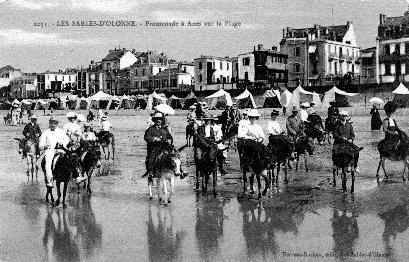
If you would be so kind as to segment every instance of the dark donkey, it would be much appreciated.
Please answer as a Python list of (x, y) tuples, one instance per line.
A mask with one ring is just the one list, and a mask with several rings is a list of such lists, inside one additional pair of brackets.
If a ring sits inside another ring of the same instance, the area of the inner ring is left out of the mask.
[[(181, 166), (180, 153), (187, 145), (177, 149), (171, 144), (163, 144), (159, 152), (155, 157), (153, 171), (153, 177), (148, 177), (148, 182), (150, 199), (152, 199), (152, 190), (153, 178), (158, 179), (157, 184), (158, 198), (160, 203), (166, 205), (171, 202), (171, 198), (173, 194), (174, 190), (174, 180), (175, 176), (179, 176), (183, 179), (183, 175), (181, 171)], [(161, 186), (163, 186), (164, 193), (162, 198), (161, 191)], [(167, 181), (170, 185), (170, 191), (168, 195), (168, 192)]]
[[(270, 170), (272, 177), (272, 184), (276, 183), (278, 186), (278, 180), (281, 164), (283, 164), (284, 168), (285, 180), (284, 178), (285, 183), (288, 183), (288, 171), (289, 161), (294, 151), (294, 145), (288, 142), (286, 138), (282, 137), (274, 138), (270, 136), (269, 141), (268, 148), (268, 152), (270, 155), (271, 162), (271, 166)], [(274, 168), (278, 168), (276, 174), (274, 174)]]
[[(266, 195), (267, 191), (270, 187), (270, 181), (268, 171), (271, 165), (271, 160), (268, 153), (268, 148), (263, 144), (247, 139), (243, 141), (242, 149), (243, 149), (242, 161), (243, 175), (243, 183), (244, 195), (247, 190), (247, 172), (251, 172), (250, 179), (250, 194), (254, 195), (253, 183), (254, 185), (254, 176), (256, 176), (258, 184), (258, 196), (259, 200), (262, 196)], [(261, 194), (261, 177), (265, 177), (265, 188)]]
[[(52, 170), (53, 178), (56, 182), (57, 191), (58, 197), (57, 201), (55, 202), (55, 206), (59, 206), (61, 194), (60, 185), (63, 181), (64, 184), (63, 191), (63, 208), (66, 208), (67, 206), (65, 202), (67, 189), (69, 182), (71, 178), (76, 178), (80, 175), (79, 164), (79, 160), (76, 152), (71, 151), (67, 149), (63, 148), (64, 153), (57, 153), (53, 160), (52, 166)], [(47, 187), (46, 202), (50, 201), (49, 200), (49, 194), (52, 202), (54, 205), (54, 198), (52, 192), (52, 187)], [(45, 173), (45, 158), (43, 158), (41, 165), (44, 175)]]
[(318, 143), (321, 145), (323, 145), (325, 141), (325, 132), (322, 118), (317, 114), (315, 113), (308, 116), (308, 118), (309, 122), (305, 122), (305, 131), (306, 135), (314, 140), (317, 139)]
[[(80, 164), (82, 171), (82, 176), (84, 180), (88, 180), (87, 183), (84, 181), (84, 185), (83, 187), (87, 189), (87, 193), (91, 194), (92, 192), (90, 187), (92, 174), (95, 168), (99, 168), (101, 165), (101, 153), (99, 145), (95, 145), (97, 144), (92, 142), (88, 142), (86, 143), (82, 142), (81, 148), (80, 159)], [(79, 186), (80, 182), (78, 181), (77, 180), (78, 194), (79, 192)]]
[(306, 171), (306, 172), (310, 172), (309, 171), (307, 163), (308, 155), (312, 155), (314, 152), (314, 145), (311, 139), (305, 136), (301, 136), (296, 139), (296, 141), (294, 145), (294, 149), (296, 157), (296, 171), (298, 171), (298, 166), (300, 155), (304, 155), (304, 163)]

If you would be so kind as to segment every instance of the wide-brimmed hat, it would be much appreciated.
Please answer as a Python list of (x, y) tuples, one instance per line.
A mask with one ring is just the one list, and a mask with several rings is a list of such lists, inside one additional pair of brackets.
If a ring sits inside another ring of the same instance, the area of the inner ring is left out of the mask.
[(339, 113), (340, 116), (348, 116), (348, 111), (344, 110), (341, 110)]
[(279, 115), (279, 111), (275, 110), (274, 110), (271, 112), (271, 116), (278, 116)]
[(77, 120), (83, 122), (87, 121), (86, 120), (85, 116), (82, 114), (78, 114), (77, 116)]
[(84, 127), (90, 127), (92, 125), (90, 123), (86, 122), (85, 124), (84, 122)]
[(197, 106), (193, 105), (188, 108), (192, 109), (196, 109), (196, 107)]
[(256, 110), (258, 109), (250, 109), (248, 112), (248, 116), (251, 117), (259, 117), (262, 115)]
[(336, 103), (336, 101), (330, 101), (329, 104), (331, 105), (335, 105)]
[(29, 117), (32, 119), (37, 119), (37, 116), (34, 114)]
[(304, 108), (309, 108), (310, 106), (311, 105), (307, 102), (305, 102), (301, 104), (301, 107)]
[(292, 112), (298, 112), (299, 111), (299, 107), (298, 106), (294, 106), (292, 109)]
[(388, 101), (384, 106), (385, 113), (388, 114), (394, 113), (397, 109), (398, 108), (398, 104), (396, 102), (392, 101)]
[(105, 115), (101, 117), (101, 120), (107, 120), (108, 117)]
[(77, 118), (77, 115), (73, 112), (69, 112), (66, 114), (67, 118)]
[(58, 120), (53, 117), (52, 116), (49, 120), (49, 123), (54, 123), (58, 124), (60, 122)]
[(164, 115), (162, 113), (158, 112), (157, 112), (152, 116), (152, 120), (157, 119), (163, 119)]
[(214, 116), (209, 114), (205, 114), (202, 118), (204, 120), (215, 120), (215, 117)]
[(241, 113), (244, 115), (248, 115), (248, 111), (246, 110)]

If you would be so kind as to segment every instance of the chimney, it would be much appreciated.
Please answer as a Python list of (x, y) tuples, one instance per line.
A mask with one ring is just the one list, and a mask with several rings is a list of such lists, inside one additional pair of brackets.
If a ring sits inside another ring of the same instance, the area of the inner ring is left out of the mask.
[(384, 24), (386, 19), (386, 15), (380, 14), (380, 20), (379, 24), (382, 25)]
[(348, 30), (353, 23), (351, 21), (347, 21), (347, 26)]
[(258, 51), (261, 51), (263, 48), (263, 44), (258, 44)]
[(91, 65), (95, 64), (95, 61), (93, 60), (91, 60)]
[(253, 45), (253, 50), (256, 51), (256, 47), (254, 46)]

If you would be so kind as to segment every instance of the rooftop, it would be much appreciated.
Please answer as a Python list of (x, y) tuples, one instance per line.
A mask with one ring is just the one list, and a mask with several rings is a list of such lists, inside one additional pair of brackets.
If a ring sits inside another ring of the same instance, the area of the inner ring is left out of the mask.
[(348, 21), (345, 25), (322, 26), (317, 24), (312, 27), (304, 28), (300, 28), (294, 29), (289, 27), (284, 31), (287, 32), (283, 34), (283, 38), (307, 38), (307, 32), (316, 36), (316, 40), (323, 40), (342, 41), (342, 39), (347, 32), (352, 23)]

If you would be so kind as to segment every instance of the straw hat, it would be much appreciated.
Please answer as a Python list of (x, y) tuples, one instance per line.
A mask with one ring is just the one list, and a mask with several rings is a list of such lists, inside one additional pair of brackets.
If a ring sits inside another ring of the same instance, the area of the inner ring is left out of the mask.
[(108, 116), (107, 118), (107, 115), (105, 115), (101, 117), (101, 119), (102, 121), (107, 120)]
[(250, 109), (248, 112), (248, 116), (251, 117), (259, 117), (262, 115), (258, 113), (257, 109)]
[(299, 107), (295, 106), (294, 106), (292, 110), (292, 112), (298, 112), (299, 111)]
[(87, 121), (86, 120), (85, 116), (82, 114), (78, 114), (77, 116), (77, 120), (83, 122)]
[(305, 102), (301, 104), (301, 108), (309, 108), (310, 106), (311, 105), (307, 102)]
[(30, 118), (33, 119), (37, 119), (37, 117), (34, 113), (33, 116), (32, 114)]
[(162, 113), (158, 112), (157, 112), (152, 116), (152, 120), (157, 119), (162, 119), (164, 117)]
[(54, 123), (58, 124), (60, 122), (58, 120), (53, 117), (52, 116), (49, 120), (49, 123)]
[(197, 106), (194, 105), (190, 106), (190, 109), (196, 109), (196, 107)]
[(273, 110), (271, 114), (271, 116), (278, 116), (279, 115), (279, 111), (275, 110)]

